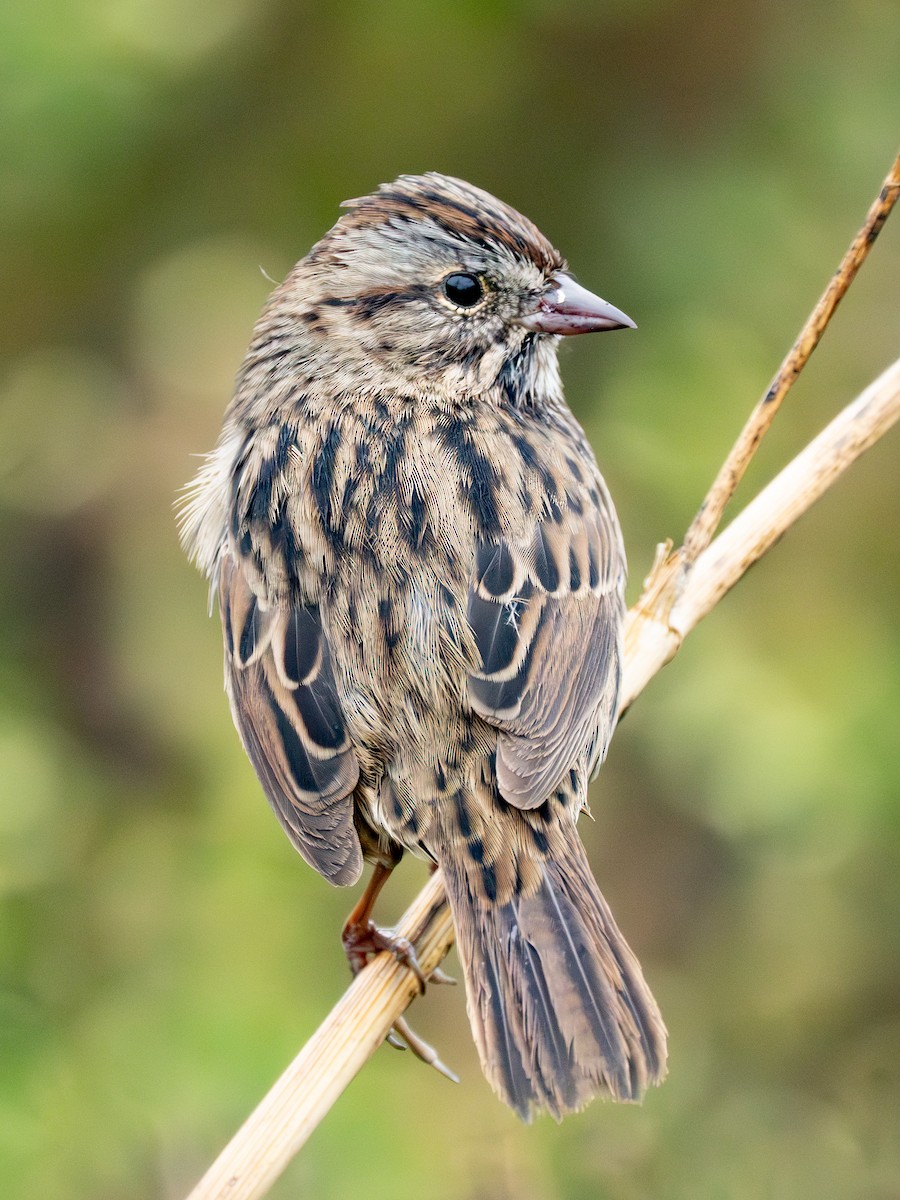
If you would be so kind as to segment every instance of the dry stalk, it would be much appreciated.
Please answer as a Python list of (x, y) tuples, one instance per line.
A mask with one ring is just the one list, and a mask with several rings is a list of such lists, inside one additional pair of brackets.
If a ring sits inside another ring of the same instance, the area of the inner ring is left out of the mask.
[[(673, 575), (682, 571), (680, 557), (664, 545), (641, 598), (629, 614), (625, 637), (624, 701), (628, 705), (677, 650), (686, 636), (744, 574), (862, 453), (884, 435), (900, 417), (900, 360), (896, 361), (855, 400), (766, 487), (700, 556), (684, 576), (676, 604), (671, 606)], [(233, 1138), (190, 1195), (189, 1200), (260, 1200), (419, 991), (410, 970), (383, 953), (358, 975), (328, 1017)], [(435, 872), (400, 921), (396, 930), (414, 943), (426, 974), (441, 961), (453, 942), (453, 930), (440, 873)]]
[[(403, 1013), (419, 990), (417, 979), (388, 953), (382, 953), (357, 975), (336, 1006), (242, 1126), (191, 1193), (189, 1200), (253, 1200), (264, 1195), (356, 1074), (384, 1040), (394, 1021)], [(439, 871), (434, 873), (405, 913), (396, 928), (415, 945), (422, 970), (427, 975), (442, 961), (453, 942), (453, 927)]]
[(625, 670), (623, 682), (623, 707), (631, 703), (658, 670), (675, 655), (686, 635), (705, 617), (753, 564), (787, 531), (862, 453), (880, 439), (900, 417), (900, 359), (884, 371), (856, 400), (846, 407), (807, 447), (781, 471), (703, 552), (685, 575), (673, 604), (671, 583), (683, 570), (679, 552), (670, 555), (670, 545), (662, 545), (641, 597), (628, 614), (625, 633)]
[(730, 499), (738, 486), (783, 400), (818, 344), (834, 312), (868, 254), (900, 194), (900, 154), (885, 179), (879, 194), (871, 206), (863, 224), (766, 391), (755, 407), (718, 473), (685, 537), (680, 556), (683, 569), (693, 563), (710, 543)]

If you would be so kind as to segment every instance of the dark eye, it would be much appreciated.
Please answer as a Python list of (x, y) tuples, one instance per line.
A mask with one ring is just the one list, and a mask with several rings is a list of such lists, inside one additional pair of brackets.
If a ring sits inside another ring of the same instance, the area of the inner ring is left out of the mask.
[(453, 273), (446, 277), (443, 283), (443, 290), (446, 297), (454, 304), (463, 308), (470, 308), (478, 304), (483, 297), (484, 289), (481, 282), (476, 275), (465, 273)]

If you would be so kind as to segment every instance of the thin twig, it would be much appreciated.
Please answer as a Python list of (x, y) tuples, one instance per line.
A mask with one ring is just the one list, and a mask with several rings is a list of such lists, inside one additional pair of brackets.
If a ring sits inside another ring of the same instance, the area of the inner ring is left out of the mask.
[(861, 454), (883, 436), (900, 418), (900, 360), (896, 361), (835, 418), (807, 447), (772, 480), (699, 557), (686, 576), (674, 605), (668, 580), (680, 570), (680, 554), (668, 554), (669, 546), (663, 546), (640, 599), (628, 614), (625, 635), (625, 671), (623, 683), (623, 710), (661, 667), (674, 656), (687, 634), (707, 615), (739, 579), (834, 482)]
[[(812, 505), (858, 457), (900, 419), (900, 359), (877, 379), (765, 488), (695, 562), (674, 608), (669, 609), (670, 590), (664, 586), (666, 569), (654, 571), (649, 588), (630, 612), (626, 629), (623, 698), (629, 704), (677, 650), (684, 638), (748, 569)], [(411, 971), (384, 952), (359, 974), (325, 1021), (190, 1194), (189, 1200), (260, 1200), (419, 991)], [(440, 873), (436, 871), (401, 920), (396, 931), (414, 942), (421, 965), (426, 974), (439, 963), (453, 942), (453, 930)], [(669, 570), (678, 570), (678, 555), (665, 558)]]
[(834, 312), (865, 259), (900, 194), (900, 155), (898, 155), (882, 186), (880, 193), (870, 208), (865, 221), (765, 393), (755, 407), (718, 473), (685, 537), (681, 555), (682, 572), (689, 567), (709, 545), (721, 520), (724, 511), (786, 395), (818, 344)]

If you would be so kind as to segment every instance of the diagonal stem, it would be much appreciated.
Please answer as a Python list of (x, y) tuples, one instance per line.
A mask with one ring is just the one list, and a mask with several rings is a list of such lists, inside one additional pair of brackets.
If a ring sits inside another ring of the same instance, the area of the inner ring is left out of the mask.
[[(360, 1069), (382, 1043), (393, 1024), (421, 989), (411, 969), (397, 961), (390, 952), (383, 952), (361, 971), (312, 1037), (258, 1105), (193, 1190), (188, 1200), (256, 1200), (263, 1197)], [(435, 871), (401, 919), (395, 930), (415, 945), (422, 971), (430, 973), (445, 956), (453, 941), (453, 928), (440, 871)]]
[(900, 194), (900, 155), (897, 156), (866, 219), (765, 393), (755, 407), (718, 473), (685, 537), (681, 555), (682, 570), (690, 567), (711, 542), (724, 511), (786, 395), (818, 344), (834, 312), (868, 254)]

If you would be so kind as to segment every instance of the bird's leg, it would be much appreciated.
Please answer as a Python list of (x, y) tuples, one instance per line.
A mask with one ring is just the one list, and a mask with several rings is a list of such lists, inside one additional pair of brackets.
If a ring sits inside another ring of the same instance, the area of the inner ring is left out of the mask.
[[(427, 980), (418, 961), (414, 947), (410, 941), (376, 925), (371, 918), (375, 903), (393, 868), (377, 862), (367, 887), (349, 915), (342, 931), (342, 944), (352, 973), (356, 975), (365, 967), (370, 956), (386, 950), (413, 972), (424, 995)], [(409, 1048), (418, 1058), (455, 1082), (459, 1082), (458, 1078), (441, 1060), (434, 1048), (413, 1031), (404, 1017), (397, 1019), (387, 1037), (389, 1043), (399, 1049)], [(456, 983), (453, 979), (436, 967), (429, 978), (438, 983)]]
[(385, 950), (391, 952), (396, 959), (411, 970), (418, 980), (421, 992), (425, 991), (426, 979), (419, 965), (415, 950), (408, 939), (395, 935), (392, 931), (376, 926), (371, 917), (376, 900), (393, 869), (378, 862), (375, 866), (367, 887), (349, 915), (342, 931), (342, 944), (352, 972), (355, 976), (367, 964), (369, 957)]

